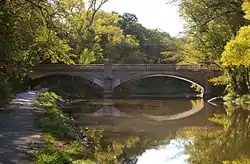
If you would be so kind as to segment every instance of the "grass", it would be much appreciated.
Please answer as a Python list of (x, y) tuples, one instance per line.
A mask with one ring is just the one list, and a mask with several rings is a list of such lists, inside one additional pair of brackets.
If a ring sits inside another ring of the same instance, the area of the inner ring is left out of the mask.
[[(44, 147), (38, 150), (35, 154), (35, 163), (40, 164), (54, 164), (77, 163), (91, 163), (85, 160), (81, 160), (81, 157), (84, 157), (84, 154), (86, 154), (87, 149), (84, 147), (79, 138), (76, 137), (75, 132), (75, 127), (72, 126), (68, 117), (64, 115), (57, 105), (58, 100), (61, 98), (54, 93), (50, 92), (40, 93), (40, 94), (35, 103), (37, 108), (36, 108), (35, 112), (38, 117), (38, 122), (39, 126), (43, 132), (42, 139), (44, 143)], [(38, 110), (42, 106), (44, 110)]]

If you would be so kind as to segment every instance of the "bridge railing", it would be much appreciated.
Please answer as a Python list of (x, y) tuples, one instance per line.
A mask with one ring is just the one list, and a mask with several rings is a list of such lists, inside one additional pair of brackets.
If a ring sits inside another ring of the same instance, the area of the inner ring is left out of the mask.
[(166, 71), (175, 70), (216, 70), (219, 68), (213, 67), (207, 67), (195, 65), (179, 65), (161, 64), (135, 64), (131, 65), (127, 64), (115, 64), (113, 65), (112, 66), (112, 70), (116, 71), (123, 70), (131, 70), (148, 71), (157, 71), (168, 70)]
[(81, 64), (71, 65), (55, 64), (42, 64), (44, 65), (39, 65), (39, 66), (35, 68), (35, 71), (39, 72), (40, 71), (61, 71), (68, 72), (66, 71), (70, 72), (75, 71), (75, 72), (84, 71), (93, 71), (91, 72), (98, 71), (102, 71), (104, 70), (104, 66), (103, 64), (87, 65), (79, 65)]
[[(214, 67), (208, 67), (196, 65), (181, 65), (163, 64), (114, 64), (108, 66), (113, 69), (111, 70), (114, 71), (160, 71), (164, 70), (168, 71), (183, 70), (194, 70), (192, 71), (201, 70), (218, 70), (218, 68)], [(37, 72), (51, 71), (55, 72), (59, 71), (70, 72), (75, 71), (73, 72), (88, 71), (95, 72), (104, 70), (106, 66), (103, 64), (96, 64), (82, 65), (78, 64), (74, 65), (52, 64), (45, 64), (39, 66), (34, 70)]]

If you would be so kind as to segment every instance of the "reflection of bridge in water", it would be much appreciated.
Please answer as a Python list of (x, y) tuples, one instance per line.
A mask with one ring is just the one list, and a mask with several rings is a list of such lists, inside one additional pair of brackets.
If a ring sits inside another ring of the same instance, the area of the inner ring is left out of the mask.
[[(171, 121), (183, 119), (191, 116), (196, 114), (201, 111), (204, 107), (204, 101), (203, 99), (195, 100), (196, 101), (200, 101), (196, 104), (198, 105), (192, 106), (192, 108), (191, 109), (184, 112), (172, 115), (158, 116), (146, 114), (142, 114), (144, 117), (154, 121)], [(89, 116), (98, 117), (134, 117), (124, 112), (122, 112), (117, 108), (116, 108), (112, 105), (115, 103), (109, 103), (92, 114), (88, 114)], [(105, 100), (108, 101), (110, 100)]]
[[(222, 110), (206, 103), (201, 99), (199, 100), (195, 100), (196, 102), (194, 106), (188, 110), (180, 113), (168, 115), (164, 115), (163, 113), (153, 114), (144, 113), (143, 108), (140, 112), (134, 110), (137, 110), (133, 108), (128, 112), (116, 108), (112, 105), (112, 102), (108, 103), (104, 107), (100, 109), (95, 112), (86, 114), (87, 113), (77, 113), (75, 116), (77, 124), (82, 124), (86, 126), (90, 126), (99, 129), (105, 129), (105, 131), (120, 133), (148, 133), (151, 135), (162, 135), (162, 137), (170, 131), (181, 129), (189, 127), (206, 127), (214, 124), (207, 120), (212, 116), (214, 112)], [(153, 110), (144, 110), (147, 111), (155, 111)]]
[(208, 80), (213, 77), (217, 76), (221, 74), (219, 70), (212, 68), (203, 67), (195, 65), (178, 65), (156, 64), (106, 64), (74, 65), (67, 65), (54, 64), (50, 65), (41, 65), (35, 69), (36, 70), (28, 75), (34, 80), (45, 77), (57, 75), (61, 75), (78, 76), (83, 78), (103, 88), (105, 96), (112, 95), (114, 89), (122, 84), (132, 80), (137, 80), (150, 77), (159, 76), (164, 76), (179, 79), (196, 85), (201, 88), (201, 98), (205, 94), (211, 94), (211, 85)]
[(200, 99), (200, 103), (196, 106), (193, 106), (192, 109), (189, 110), (181, 113), (172, 115), (160, 116), (156, 116), (145, 114), (143, 115), (150, 119), (157, 121), (171, 121), (183, 119), (191, 116), (196, 114), (201, 111), (204, 107), (204, 100), (202, 99)]

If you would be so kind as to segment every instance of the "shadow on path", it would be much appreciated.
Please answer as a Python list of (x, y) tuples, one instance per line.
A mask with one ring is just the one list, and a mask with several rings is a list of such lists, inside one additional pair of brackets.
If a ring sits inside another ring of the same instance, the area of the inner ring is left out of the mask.
[(9, 114), (4, 116), (1, 120), (0, 125), (0, 164), (21, 164), (32, 163), (32, 155), (35, 149), (41, 144), (40, 139), (40, 134), (37, 127), (35, 125), (35, 118), (33, 115), (33, 110), (34, 100), (36, 96), (35, 92), (30, 91), (25, 93), (18, 94), (15, 99), (13, 99), (9, 106), (7, 110), (12, 110)]

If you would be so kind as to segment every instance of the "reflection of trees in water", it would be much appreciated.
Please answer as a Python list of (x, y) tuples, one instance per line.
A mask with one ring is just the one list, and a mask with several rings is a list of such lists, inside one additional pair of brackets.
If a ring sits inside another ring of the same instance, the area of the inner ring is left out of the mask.
[(166, 144), (168, 144), (175, 134), (171, 135), (171, 134), (166, 138), (163, 140), (153, 140), (149, 138), (145, 137), (139, 137), (137, 136), (131, 137), (124, 141), (114, 141), (108, 142), (104, 140), (103, 136), (101, 131), (97, 131), (92, 129), (87, 132), (88, 139), (90, 140), (92, 144), (91, 148), (92, 148), (90, 153), (94, 161), (97, 161), (101, 163), (108, 164), (112, 163), (113, 164), (133, 164), (137, 163), (137, 157), (147, 150), (147, 149), (156, 148), (161, 145)]
[(133, 164), (137, 163), (138, 157), (139, 156), (143, 154), (146, 150), (151, 149), (156, 149), (160, 146), (162, 145), (166, 145), (170, 143), (171, 139), (173, 139), (175, 136), (176, 135), (174, 131), (173, 133), (171, 133), (167, 136), (160, 138), (156, 139), (152, 139), (148, 137), (140, 137), (140, 140), (131, 148), (127, 148), (123, 149), (123, 152), (120, 157), (120, 163), (125, 164)]
[(195, 99), (190, 101), (192, 106), (192, 109), (196, 109), (201, 107), (203, 103), (204, 103), (202, 99)]
[(219, 130), (207, 132), (203, 131), (199, 133), (195, 136), (195, 140), (187, 145), (186, 148), (187, 153), (190, 155), (190, 163), (196, 163), (200, 164), (204, 163), (206, 164), (223, 163), (229, 163), (233, 161), (237, 163), (250, 163), (250, 112), (247, 107), (243, 105), (239, 106), (235, 106), (229, 102), (226, 106), (226, 114), (217, 114), (212, 118), (210, 120), (223, 126), (223, 128)]

